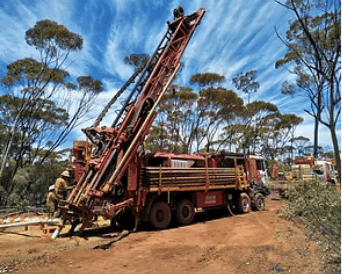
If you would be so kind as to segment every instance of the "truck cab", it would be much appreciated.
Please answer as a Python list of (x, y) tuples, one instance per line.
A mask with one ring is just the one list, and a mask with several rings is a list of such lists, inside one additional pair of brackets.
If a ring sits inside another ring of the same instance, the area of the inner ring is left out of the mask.
[(250, 155), (251, 160), (252, 159), (255, 159), (256, 165), (257, 170), (258, 170), (263, 184), (268, 187), (269, 185), (268, 170), (267, 166), (267, 162), (265, 158), (261, 155)]
[(311, 177), (315, 177), (320, 179), (325, 180), (334, 184), (338, 184), (338, 177), (331, 161), (323, 160), (315, 160), (311, 157), (310, 156), (306, 159), (296, 159), (293, 166), (292, 167), (292, 172), (294, 173), (294, 177), (300, 177), (301, 172), (302, 173), (310, 173)]
[(336, 173), (332, 164), (330, 161), (320, 160), (319, 160), (315, 162), (315, 166), (313, 168), (313, 172), (317, 177), (328, 181), (334, 184), (337, 184), (338, 180), (337, 179)]

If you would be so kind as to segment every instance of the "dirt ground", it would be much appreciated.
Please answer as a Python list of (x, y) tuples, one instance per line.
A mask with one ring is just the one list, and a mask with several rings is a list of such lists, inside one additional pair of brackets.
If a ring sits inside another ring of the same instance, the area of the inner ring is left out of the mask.
[(308, 240), (304, 229), (294, 223), (281, 219), (278, 212), (283, 202), (273, 195), (267, 199), (265, 211), (232, 216), (225, 211), (215, 211), (197, 216), (194, 224), (182, 227), (173, 226), (172, 228), (160, 231), (154, 231), (148, 228), (142, 228), (138, 231), (130, 234), (126, 231), (120, 232), (112, 232), (107, 228), (99, 228), (90, 230), (79, 236), (67, 237), (62, 235), (57, 240), (52, 241), (49, 234), (44, 234), (40, 227), (30, 227), (26, 231), (24, 227), (0, 230), (0, 273), (93, 273), (171, 273), (283, 273), (321, 273), (315, 243)]

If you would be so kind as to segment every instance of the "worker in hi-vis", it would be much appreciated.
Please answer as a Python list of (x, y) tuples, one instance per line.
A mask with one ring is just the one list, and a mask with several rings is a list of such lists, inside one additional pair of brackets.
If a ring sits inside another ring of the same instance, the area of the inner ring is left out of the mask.
[(70, 180), (70, 176), (69, 171), (66, 170), (62, 172), (60, 176), (56, 181), (54, 185), (50, 186), (49, 191), (49, 193), (47, 199), (47, 204), (49, 212), (49, 216), (50, 218), (54, 217), (58, 217), (59, 214), (58, 207), (60, 200), (65, 200), (67, 196), (67, 191), (73, 188), (73, 186), (69, 186), (67, 182), (68, 181)]

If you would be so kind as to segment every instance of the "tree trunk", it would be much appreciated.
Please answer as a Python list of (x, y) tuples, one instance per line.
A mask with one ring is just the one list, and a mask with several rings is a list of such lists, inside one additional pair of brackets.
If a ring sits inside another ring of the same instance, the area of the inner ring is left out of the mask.
[[(323, 79), (322, 81), (321, 79), (317, 88), (317, 114), (318, 115), (314, 116), (315, 120), (314, 131), (314, 149), (313, 154), (314, 158), (318, 158), (318, 149), (319, 131), (319, 125), (321, 117), (322, 109), (322, 91), (324, 83)], [(317, 75), (318, 78), (321, 76)]]
[(318, 137), (319, 121), (320, 118), (319, 117), (315, 117), (314, 132), (314, 142), (313, 153), (313, 157), (317, 159), (318, 157)]
[(338, 179), (341, 183), (341, 162), (339, 146), (336, 134), (335, 127), (333, 126), (331, 126), (329, 127), (331, 134), (334, 149), (334, 153), (336, 164), (337, 169), (339, 178)]
[(12, 145), (16, 128), (16, 124), (19, 116), (17, 116), (13, 126), (11, 130), (10, 136), (11, 136), (4, 153), (0, 170), (0, 179), (2, 175), (6, 165)]

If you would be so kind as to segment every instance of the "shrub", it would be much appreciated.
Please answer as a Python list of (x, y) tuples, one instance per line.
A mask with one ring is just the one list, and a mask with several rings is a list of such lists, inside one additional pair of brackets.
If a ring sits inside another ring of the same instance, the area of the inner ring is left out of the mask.
[(319, 239), (319, 246), (323, 257), (323, 261), (327, 264), (328, 268), (326, 268), (328, 272), (337, 273), (341, 273), (341, 193), (332, 184), (320, 181), (319, 180), (307, 181), (298, 180), (290, 183), (285, 193), (287, 199), (281, 213), (284, 218), (291, 219), (298, 217), (303, 221), (305, 225)]

